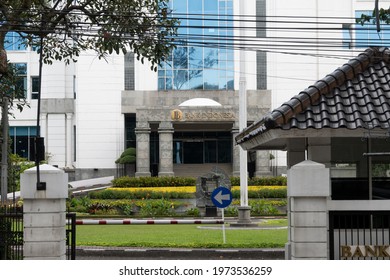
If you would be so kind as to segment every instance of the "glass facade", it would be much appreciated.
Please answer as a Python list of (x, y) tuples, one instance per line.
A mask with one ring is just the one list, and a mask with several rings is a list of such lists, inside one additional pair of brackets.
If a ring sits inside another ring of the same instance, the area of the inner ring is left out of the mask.
[(182, 44), (175, 49), (168, 58), (159, 68), (158, 73), (158, 90), (234, 90), (234, 68), (233, 49), (225, 47), (232, 42), (228, 39), (233, 37), (233, 0), (171, 0), (170, 5), (176, 17), (180, 18), (181, 23), (178, 32)]
[(29, 158), (29, 153), (30, 153), (29, 149), (30, 145), (30, 137), (32, 137), (36, 136), (36, 126), (22, 126), (18, 127), (10, 127), (9, 131), (9, 135), (11, 139), (11, 150), (13, 154), (16, 154), (24, 158)]
[(215, 163), (231, 163), (232, 159), (232, 149), (231, 132), (174, 132), (173, 162), (176, 164), (192, 164)]

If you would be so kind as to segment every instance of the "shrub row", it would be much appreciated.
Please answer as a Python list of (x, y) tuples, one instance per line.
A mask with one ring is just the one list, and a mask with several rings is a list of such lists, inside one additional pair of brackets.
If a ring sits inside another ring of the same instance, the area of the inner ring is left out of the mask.
[(194, 178), (178, 177), (133, 177), (123, 176), (125, 177), (120, 177), (113, 180), (112, 183), (113, 187), (120, 188), (133, 188), (162, 187), (166, 187), (189, 186), (193, 186), (196, 184), (196, 180)]
[[(130, 200), (126, 199), (116, 200), (106, 200), (82, 198), (73, 198), (67, 201), (69, 202), (67, 206), (70, 211), (81, 213), (87, 213), (93, 215), (122, 215), (129, 216), (152, 217), (175, 216), (179, 215), (194, 216), (199, 216), (200, 214), (198, 208), (189, 208), (183, 213), (177, 211), (180, 206), (190, 206), (187, 204), (164, 199), (146, 200)], [(251, 207), (251, 216), (266, 215), (275, 215), (286, 214), (280, 212), (276, 207), (286, 205), (286, 200), (271, 201), (265, 200), (249, 200), (249, 204)], [(238, 216), (237, 202), (235, 200), (233, 204), (225, 209), (225, 214), (228, 216)]]
[[(131, 177), (125, 176), (117, 178), (112, 181), (113, 187), (122, 188), (143, 187), (141, 188), (152, 187), (163, 187), (192, 186), (196, 186), (196, 179), (189, 177)], [(276, 177), (255, 177), (248, 179), (248, 186), (287, 186), (287, 178), (282, 176), (278, 176)], [(231, 177), (231, 186), (240, 186), (240, 177)]]
[(89, 197), (93, 199), (163, 199), (161, 198), (168, 199), (177, 199), (194, 198), (194, 192), (187, 192), (172, 190), (168, 191), (164, 190), (159, 190), (155, 188), (110, 188), (103, 190), (89, 193)]
[(130, 200), (126, 199), (116, 200), (107, 200), (82, 198), (84, 199), (77, 198), (73, 198), (68, 201), (68, 209), (71, 211), (82, 213), (105, 215), (124, 215), (128, 216), (137, 214), (137, 216), (146, 217), (168, 216), (172, 216), (176, 215), (175, 210), (184, 204), (176, 201), (170, 201), (165, 199), (145, 200)]
[[(196, 187), (156, 187), (154, 188), (110, 188), (89, 193), (89, 197), (93, 199), (182, 199), (195, 198)], [(287, 194), (286, 186), (250, 186), (248, 189), (248, 198), (286, 198)], [(231, 189), (233, 198), (240, 198), (240, 191), (239, 187), (234, 187)]]
[[(281, 176), (277, 176), (273, 177), (256, 177), (248, 178), (248, 185), (251, 186), (287, 186), (287, 177)], [(234, 186), (239, 186), (240, 184), (240, 177), (231, 177), (231, 185)]]

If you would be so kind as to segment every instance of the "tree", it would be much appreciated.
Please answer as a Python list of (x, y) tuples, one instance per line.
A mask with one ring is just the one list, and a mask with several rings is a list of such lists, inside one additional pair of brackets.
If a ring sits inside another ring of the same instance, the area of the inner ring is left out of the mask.
[(367, 23), (372, 23), (376, 24), (378, 33), (380, 30), (380, 23), (382, 22), (388, 24), (390, 24), (390, 8), (388, 9), (379, 8), (378, 5), (379, 5), (378, 0), (376, 0), (375, 7), (372, 12), (371, 14), (362, 14), (361, 17), (356, 19), (356, 22), (362, 25), (362, 26)]
[[(18, 0), (0, 0), (0, 77), (6, 77), (9, 72), (7, 54), (5, 47), (7, 33), (14, 32), (22, 38), (24, 44), (37, 49), (44, 63), (51, 64), (53, 60), (58, 60), (66, 63), (75, 62), (82, 51), (89, 50), (95, 50), (98, 57), (103, 58), (107, 55), (114, 53), (125, 53), (129, 50), (137, 54), (137, 58), (143, 62), (145, 58), (150, 61), (152, 70), (156, 71), (159, 63), (169, 54), (175, 43), (174, 38), (177, 33), (178, 20), (172, 17), (168, 8), (167, 0)], [(6, 92), (1, 91), (1, 100), (6, 100), (2, 104), (7, 104), (11, 99)], [(8, 109), (8, 105), (3, 105), (3, 111)], [(5, 165), (3, 158), (1, 166)], [(2, 146), (3, 154), (6, 149)], [(2, 181), (2, 192), (4, 187)]]
[(178, 20), (171, 17), (166, 0), (41, 0), (1, 0), (0, 5), (0, 74), (6, 73), (7, 63), (7, 54), (5, 48), (5, 39), (8, 32), (13, 31), (19, 34), (28, 45), (38, 47), (39, 52), (42, 44), (42, 52), (45, 64), (55, 60), (62, 60), (68, 63), (76, 60), (82, 51), (90, 49), (95, 50), (100, 58), (108, 54), (132, 51), (137, 54), (137, 58), (142, 60), (147, 59), (151, 62), (154, 71), (157, 65), (170, 51), (174, 46), (174, 37), (177, 33)]

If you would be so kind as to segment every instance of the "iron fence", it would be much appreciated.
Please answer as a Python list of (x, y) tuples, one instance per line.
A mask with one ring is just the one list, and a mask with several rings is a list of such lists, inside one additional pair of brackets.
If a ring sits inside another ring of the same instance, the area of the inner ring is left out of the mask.
[(330, 259), (367, 260), (375, 260), (390, 259), (390, 211), (329, 211), (329, 233), (330, 255)]
[(66, 216), (67, 221), (66, 236), (66, 243), (67, 249), (66, 253), (68, 261), (69, 260), (75, 260), (76, 258), (76, 214), (74, 213), (67, 213)]
[(23, 260), (23, 214), (21, 208), (2, 207), (0, 210), (0, 259), (5, 260)]
[[(23, 212), (22, 208), (0, 208), (0, 260), (23, 260)], [(76, 213), (67, 213), (66, 216), (67, 221), (66, 230), (66, 256), (68, 260), (76, 260)]]

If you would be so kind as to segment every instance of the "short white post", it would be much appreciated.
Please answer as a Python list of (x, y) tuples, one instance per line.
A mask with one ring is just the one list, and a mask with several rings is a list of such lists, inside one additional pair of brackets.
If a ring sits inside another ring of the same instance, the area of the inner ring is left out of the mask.
[(23, 206), (24, 214), (23, 218), (24, 226), (24, 260), (62, 260), (66, 259), (66, 199), (68, 196), (68, 176), (64, 171), (49, 165), (45, 164), (40, 166), (40, 181), (46, 186), (37, 191), (37, 174), (36, 167), (27, 170), (21, 174), (21, 196), (23, 199)]
[(317, 259), (324, 260), (328, 259), (327, 204), (330, 194), (330, 176), (329, 169), (322, 164), (307, 160), (293, 166), (288, 172), (288, 205), (289, 225), (288, 244), (286, 244), (286, 259)]

